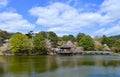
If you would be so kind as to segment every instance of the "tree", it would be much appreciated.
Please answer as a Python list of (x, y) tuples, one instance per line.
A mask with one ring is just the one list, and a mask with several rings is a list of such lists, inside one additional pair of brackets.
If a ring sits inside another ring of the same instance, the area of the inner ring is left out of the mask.
[(52, 45), (52, 47), (56, 47), (57, 45), (58, 40), (58, 36), (56, 35), (57, 34), (51, 31), (49, 32), (48, 32), (47, 36), (50, 41), (51, 41)]
[(85, 37), (85, 34), (83, 33), (78, 33), (76, 37), (76, 41), (79, 42), (84, 35)]
[(58, 39), (58, 35), (57, 37), (56, 33), (52, 32), (53, 31), (47, 32), (43, 31), (39, 33), (44, 37), (42, 38), (45, 38), (46, 40), (50, 40), (51, 44), (52, 42), (52, 47), (56, 47), (57, 45)]
[(117, 44), (117, 39), (113, 37), (109, 37), (108, 40), (109, 40), (108, 45), (109, 47), (113, 47), (115, 44), (116, 42)]
[(115, 41), (117, 42), (114, 44), (114, 46), (119, 47), (120, 47), (120, 39)]
[(111, 51), (118, 52), (116, 53), (120, 52), (120, 39), (119, 39), (117, 40), (116, 40), (114, 45), (113, 45), (111, 49), (113, 50)]
[(103, 35), (101, 43), (104, 44), (106, 44), (110, 47), (114, 46), (114, 45), (116, 41), (117, 40), (113, 37), (107, 37), (104, 35)]
[(79, 42), (79, 44), (78, 45), (83, 47), (85, 49), (83, 50), (91, 51), (89, 50), (94, 50), (94, 42), (92, 38), (88, 35), (84, 35), (86, 36), (83, 36)]
[(13, 35), (10, 39), (10, 43), (11, 49), (13, 53), (17, 52), (24, 53), (22, 54), (27, 53), (32, 50), (32, 46), (33, 46), (31, 42), (30, 43), (30, 38), (29, 40), (27, 36), (20, 33), (17, 33)]
[(35, 51), (39, 54), (46, 54), (46, 46), (45, 39), (41, 32), (39, 32), (34, 38), (34, 47)]
[(75, 41), (75, 37), (72, 35), (68, 35), (69, 40), (73, 41), (74, 42)]
[(110, 41), (109, 38), (104, 35), (103, 35), (101, 43), (104, 44), (108, 44), (106, 45), (110, 46), (108, 45)]
[(42, 32), (38, 32), (42, 34), (44, 38), (48, 39), (49, 35), (49, 33), (44, 31), (40, 31)]
[(56, 34), (57, 33), (55, 33), (51, 31), (47, 33), (49, 34), (47, 35), (51, 41), (57, 40), (58, 38)]
[(29, 31), (26, 35), (29, 37), (27, 38), (33, 38), (34, 34), (33, 31)]
[(63, 41), (75, 41), (75, 37), (72, 35), (64, 35), (62, 38)]

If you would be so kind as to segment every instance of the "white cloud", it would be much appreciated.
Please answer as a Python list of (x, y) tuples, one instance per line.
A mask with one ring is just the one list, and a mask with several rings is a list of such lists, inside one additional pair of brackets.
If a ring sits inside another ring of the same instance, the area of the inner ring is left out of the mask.
[(68, 0), (67, 3), (68, 4), (69, 4), (74, 1), (72, 0)]
[[(65, 32), (63, 33), (72, 32), (79, 32), (79, 30), (83, 28), (88, 27), (94, 26), (97, 27), (96, 25), (98, 24), (99, 25), (97, 26), (102, 25), (103, 28), (100, 30), (94, 33), (102, 33), (100, 34), (104, 33), (102, 31), (106, 31), (106, 30), (105, 26), (110, 25), (115, 22), (120, 18), (120, 9), (118, 0), (104, 0), (97, 12), (79, 12), (79, 10), (71, 6), (67, 3), (68, 4), (61, 3), (59, 2), (53, 3), (44, 7), (34, 7), (31, 9), (29, 11), (31, 15), (38, 17), (37, 22), (36, 20), (36, 24), (43, 26), (49, 27), (48, 28), (48, 30), (55, 31), (57, 33), (61, 33)], [(105, 34), (114, 33), (116, 32), (113, 32), (107, 29), (108, 31), (109, 32), (105, 32)], [(72, 0), (67, 1), (70, 3)]]
[(4, 12), (0, 13), (0, 29), (9, 31), (10, 32), (23, 32), (27, 31), (32, 30), (34, 29), (34, 25), (30, 23), (25, 19), (22, 17), (23, 16), (19, 14), (14, 12)]
[(102, 12), (106, 12), (108, 16), (109, 16), (114, 19), (114, 18), (117, 19), (115, 18), (120, 18), (120, 12), (119, 14), (120, 10), (120, 6), (119, 8), (120, 4), (120, 2), (117, 0), (105, 0), (103, 4), (101, 6), (101, 10)]
[(103, 36), (104, 33), (103, 33), (105, 30), (106, 29), (102, 28), (93, 33), (96, 35), (99, 35), (101, 32)]
[(96, 35), (116, 35), (120, 34), (120, 24), (118, 24), (114, 26), (107, 29), (105, 29), (103, 28), (95, 32)]
[(106, 28), (102, 28), (98, 30), (95, 32), (93, 33), (96, 35), (119, 35), (120, 33), (120, 20), (117, 24), (113, 24), (113, 26)]
[(106, 0), (102, 3), (100, 13), (105, 13), (105, 14), (101, 20), (100, 19), (101, 24), (107, 24), (112, 23), (116, 20), (120, 18), (120, 9), (119, 5), (120, 7), (120, 2), (117, 0)]
[(0, 8), (3, 7), (7, 6), (8, 2), (8, 0), (0, 0)]
[(118, 25), (117, 25), (113, 27), (110, 28), (104, 32), (103, 33), (107, 35), (116, 35), (120, 34), (120, 24)]
[(106, 14), (102, 16), (104, 17), (100, 20), (100, 24), (104, 25), (108, 24), (107, 25), (110, 27), (106, 28), (103, 26), (104, 28), (101, 29), (95, 32), (96, 35), (97, 33), (100, 34), (111, 35), (115, 35), (120, 34), (120, 6), (119, 8), (120, 2), (117, 0), (105, 0), (101, 6), (101, 8), (100, 13), (104, 13)]
[(39, 17), (38, 18), (36, 22), (39, 25), (46, 26), (50, 28), (47, 30), (51, 30), (57, 32), (61, 32), (65, 31), (63, 32), (77, 31), (81, 28), (86, 26), (86, 27), (90, 26), (94, 24), (97, 24), (99, 19), (101, 18), (101, 15), (97, 13), (79, 13), (77, 9), (74, 8), (67, 4), (59, 3), (54, 3), (54, 4), (46, 6), (47, 7), (35, 7), (30, 10), (31, 15)]

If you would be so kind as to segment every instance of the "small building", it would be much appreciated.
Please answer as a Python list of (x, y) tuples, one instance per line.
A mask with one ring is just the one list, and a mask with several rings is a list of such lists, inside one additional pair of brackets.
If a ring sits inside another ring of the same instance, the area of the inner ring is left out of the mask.
[(60, 49), (59, 53), (72, 53), (71, 48), (72, 47), (60, 47)]

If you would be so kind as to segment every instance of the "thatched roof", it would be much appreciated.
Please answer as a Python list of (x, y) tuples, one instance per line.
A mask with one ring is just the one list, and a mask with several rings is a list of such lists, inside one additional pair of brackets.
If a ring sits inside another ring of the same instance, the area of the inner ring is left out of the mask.
[(63, 46), (66, 47), (73, 47), (74, 45), (71, 41), (67, 41), (67, 43)]

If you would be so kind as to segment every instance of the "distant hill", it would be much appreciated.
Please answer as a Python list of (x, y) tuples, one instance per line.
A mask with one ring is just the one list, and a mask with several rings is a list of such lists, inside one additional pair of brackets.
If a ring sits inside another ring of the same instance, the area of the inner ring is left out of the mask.
[(117, 39), (120, 39), (120, 35), (114, 35), (116, 36), (111, 36)]

